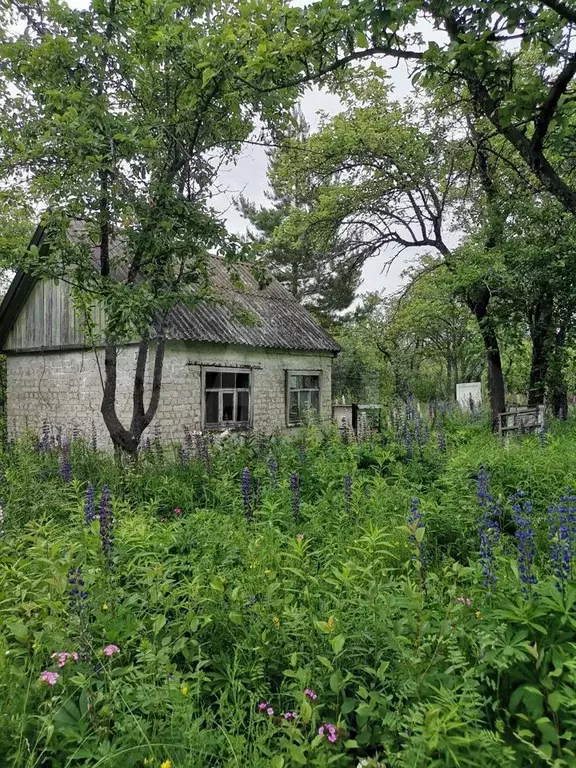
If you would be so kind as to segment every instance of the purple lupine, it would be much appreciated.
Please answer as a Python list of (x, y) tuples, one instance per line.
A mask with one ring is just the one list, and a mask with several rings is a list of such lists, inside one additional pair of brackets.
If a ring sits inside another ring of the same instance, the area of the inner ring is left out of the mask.
[(101, 547), (107, 564), (111, 566), (111, 562), (114, 545), (114, 521), (112, 509), (110, 489), (105, 484), (101, 491), (99, 520), (100, 518), (100, 527)]
[(345, 504), (345, 510), (348, 515), (351, 510), (352, 488), (352, 478), (350, 474), (346, 474), (344, 477), (344, 482)]
[(446, 450), (445, 438), (442, 426), (440, 425), (438, 429), (438, 433), (437, 442), (439, 452), (444, 453)]
[(575, 560), (576, 546), (576, 497), (572, 492), (570, 488), (566, 488), (566, 494), (561, 497), (561, 502), (566, 522), (568, 541), (568, 546), (570, 554), (570, 563), (571, 561), (570, 575), (573, 576), (572, 569)]
[(65, 483), (70, 483), (72, 479), (72, 470), (70, 458), (70, 449), (68, 439), (64, 437), (61, 441), (61, 453), (59, 467), (59, 473)]
[(82, 569), (79, 566), (68, 570), (68, 583), (70, 586), (69, 592), (70, 608), (70, 612), (79, 615), (83, 612), (88, 595), (84, 588), (85, 584), (83, 577)]
[(567, 516), (567, 507), (563, 504), (549, 508), (549, 527), (550, 555), (553, 569), (556, 579), (556, 588), (563, 593), (566, 581), (570, 578), (572, 558), (572, 555), (569, 538), (569, 532)]
[(407, 423), (406, 423), (403, 437), (404, 445), (406, 452), (406, 456), (408, 460), (411, 460), (413, 456), (412, 440), (412, 436), (409, 428)]
[(272, 454), (268, 461), (268, 465), (270, 481), (270, 485), (273, 489), (278, 487), (278, 466), (276, 458)]
[(95, 509), (95, 489), (93, 485), (89, 484), (86, 490), (85, 495), (84, 512), (85, 510), (85, 524), (89, 527), (94, 520), (96, 516)]
[(79, 440), (80, 436), (80, 432), (78, 427), (74, 425), (72, 433), (72, 441), (75, 442)]
[(481, 512), (479, 521), (480, 553), (480, 558), (483, 576), (483, 584), (487, 590), (488, 596), (492, 594), (497, 581), (495, 563), (494, 548), (500, 537), (500, 528), (498, 520), (500, 513), (499, 507), (493, 498), (489, 490), (488, 483), (490, 477), (485, 468), (481, 467), (477, 480), (477, 497)]
[(189, 453), (193, 447), (193, 441), (191, 433), (189, 428), (186, 424), (183, 428), (184, 434), (184, 443)]
[(250, 469), (246, 466), (243, 470), (242, 475), (241, 490), (245, 516), (247, 520), (251, 520), (253, 515), (252, 500), (252, 482)]
[(51, 442), (50, 427), (47, 419), (44, 419), (42, 425), (42, 436), (40, 442), (43, 450), (48, 450), (51, 446)]
[(420, 416), (417, 412), (415, 419), (415, 425), (414, 432), (417, 443), (421, 446), (423, 446), (423, 438), (422, 421)]
[(535, 553), (535, 538), (532, 523), (532, 504), (523, 491), (519, 490), (516, 494), (510, 497), (516, 526), (517, 553), (519, 573), (522, 584), (522, 591), (525, 597), (529, 597), (530, 587), (538, 582), (533, 570), (533, 565)]
[(291, 504), (292, 514), (295, 521), (299, 520), (300, 512), (300, 478), (297, 472), (292, 472), (290, 479), (290, 486), (292, 494), (292, 500)]
[(413, 548), (412, 558), (416, 560), (420, 577), (421, 587), (424, 593), (426, 593), (426, 575), (427, 561), (424, 543), (422, 535), (418, 535), (418, 530), (423, 529), (424, 524), (420, 507), (420, 500), (415, 497), (411, 499), (411, 504), (407, 520), (409, 532), (409, 540)]

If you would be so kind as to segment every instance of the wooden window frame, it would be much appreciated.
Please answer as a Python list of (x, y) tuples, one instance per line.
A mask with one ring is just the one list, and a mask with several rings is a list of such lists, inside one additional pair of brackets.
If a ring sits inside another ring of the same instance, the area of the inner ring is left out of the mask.
[[(293, 391), (301, 392), (303, 391), (318, 392), (318, 408), (317, 413), (319, 417), (321, 412), (322, 384), (322, 370), (316, 369), (307, 370), (303, 369), (285, 369), (285, 400), (286, 426), (293, 427), (301, 426), (303, 422), (301, 418), (297, 421), (291, 421), (290, 416), (290, 393)], [(293, 390), (290, 385), (290, 376), (316, 376), (318, 379), (318, 388), (300, 388)]]
[[(253, 412), (253, 400), (252, 396), (253, 384), (253, 372), (252, 368), (238, 367), (212, 366), (201, 366), (201, 420), (203, 429), (208, 431), (241, 430), (251, 429)], [(227, 393), (234, 394), (233, 405), (233, 412), (236, 413), (237, 403), (237, 392), (248, 392), (248, 421), (220, 421), (212, 423), (206, 423), (206, 392), (218, 392), (218, 413), (220, 418), (222, 414), (222, 394)], [(249, 378), (249, 384), (247, 388), (213, 387), (206, 388), (206, 376), (210, 373), (237, 373), (247, 374)]]

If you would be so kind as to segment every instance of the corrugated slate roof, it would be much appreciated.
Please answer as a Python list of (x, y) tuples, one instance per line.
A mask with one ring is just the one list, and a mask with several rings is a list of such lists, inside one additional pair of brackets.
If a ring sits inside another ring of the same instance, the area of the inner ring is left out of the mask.
[[(167, 339), (174, 340), (219, 343), (300, 351), (338, 352), (341, 348), (335, 340), (325, 331), (291, 293), (272, 277), (265, 285), (259, 285), (248, 264), (235, 264), (233, 278), (222, 258), (211, 257), (208, 266), (211, 287), (218, 301), (200, 301), (191, 308), (180, 304), (169, 312), (167, 327)], [(117, 258), (121, 254), (121, 245), (116, 241), (112, 250)], [(99, 263), (99, 249), (96, 245), (93, 251), (93, 262)], [(114, 270), (122, 280), (124, 268), (119, 265)], [(19, 309), (11, 305), (10, 316), (15, 317)], [(11, 304), (18, 299), (19, 292), (12, 295)], [(5, 299), (1, 310), (7, 310)]]

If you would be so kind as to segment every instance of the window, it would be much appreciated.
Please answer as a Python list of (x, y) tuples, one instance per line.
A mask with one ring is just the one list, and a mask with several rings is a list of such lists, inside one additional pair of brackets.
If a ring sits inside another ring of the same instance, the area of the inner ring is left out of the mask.
[(204, 424), (206, 428), (211, 429), (235, 427), (248, 427), (250, 423), (250, 398), (251, 374), (249, 370), (214, 369), (205, 369), (203, 373), (204, 381)]
[(295, 371), (287, 371), (287, 421), (288, 425), (298, 425), (309, 416), (313, 414), (318, 416), (320, 408), (320, 376), (318, 372)]

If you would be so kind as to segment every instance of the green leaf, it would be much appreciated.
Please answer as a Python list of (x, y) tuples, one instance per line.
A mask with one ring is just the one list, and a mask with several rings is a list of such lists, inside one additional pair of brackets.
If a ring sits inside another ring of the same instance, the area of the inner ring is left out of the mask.
[(161, 614), (156, 617), (153, 623), (153, 632), (156, 636), (166, 624), (166, 616)]
[(330, 639), (330, 641), (334, 654), (337, 655), (341, 652), (344, 646), (345, 642), (345, 637), (342, 635), (338, 635)]
[(17, 640), (21, 642), (25, 642), (29, 637), (29, 633), (27, 627), (23, 623), (19, 622), (7, 622), (6, 625), (11, 634), (15, 636)]
[(208, 67), (203, 71), (202, 78), (202, 86), (205, 87), (215, 75), (216, 74), (214, 70), (209, 67)]

